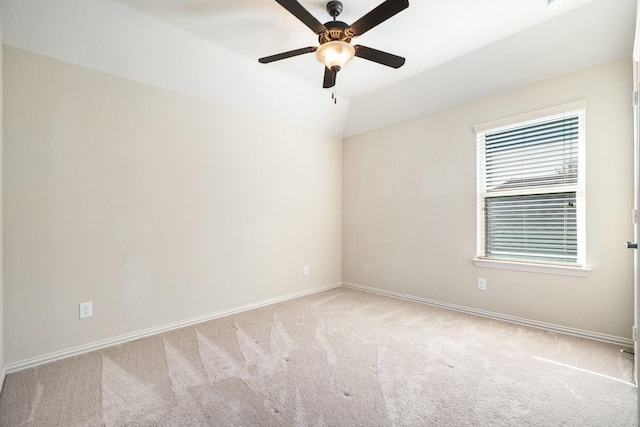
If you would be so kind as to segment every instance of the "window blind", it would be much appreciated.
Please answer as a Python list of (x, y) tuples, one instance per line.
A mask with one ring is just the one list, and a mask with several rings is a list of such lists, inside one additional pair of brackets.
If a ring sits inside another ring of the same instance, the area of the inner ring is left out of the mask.
[(581, 152), (584, 117), (583, 111), (576, 111), (478, 133), (478, 152), (479, 240), (479, 257), (550, 263), (566, 263), (574, 265), (581, 263), (583, 250), (580, 246), (583, 203)]
[(485, 246), (486, 256), (497, 258), (527, 259), (535, 261), (545, 261), (567, 263), (576, 263), (578, 254), (577, 239), (576, 192), (563, 193), (485, 198), (486, 215)]

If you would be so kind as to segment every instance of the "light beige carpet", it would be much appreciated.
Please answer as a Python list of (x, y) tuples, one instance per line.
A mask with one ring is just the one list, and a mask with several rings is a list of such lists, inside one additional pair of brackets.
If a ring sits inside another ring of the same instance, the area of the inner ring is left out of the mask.
[(637, 390), (632, 384), (632, 356), (625, 354), (616, 346), (462, 314), (415, 303), (346, 288), (337, 289), (208, 322), (8, 375), (0, 399), (0, 426), (474, 426), (637, 426)]

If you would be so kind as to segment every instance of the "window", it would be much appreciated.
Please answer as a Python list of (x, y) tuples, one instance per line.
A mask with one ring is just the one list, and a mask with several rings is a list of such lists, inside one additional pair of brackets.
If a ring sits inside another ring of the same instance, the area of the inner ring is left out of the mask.
[(585, 102), (578, 102), (509, 119), (476, 126), (477, 144), (477, 175), (478, 259), (519, 262), (577, 267), (585, 267), (585, 203), (584, 190)]

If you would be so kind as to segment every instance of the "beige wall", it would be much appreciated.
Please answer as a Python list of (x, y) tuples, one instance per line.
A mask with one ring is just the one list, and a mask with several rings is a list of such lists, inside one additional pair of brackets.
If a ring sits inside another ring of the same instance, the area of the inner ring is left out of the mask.
[[(623, 242), (632, 239), (633, 178), (632, 59), (623, 59), (509, 91), (501, 94), (346, 139), (343, 148), (343, 281), (409, 295), (613, 336), (630, 338), (633, 321), (633, 252), (626, 249)], [(587, 263), (593, 269), (589, 278), (582, 278), (477, 268), (472, 263), (476, 248), (475, 138), (473, 125), (573, 101), (587, 99)], [(476, 277), (487, 277), (487, 292), (477, 291)]]
[[(341, 280), (341, 141), (252, 115), (5, 46), (4, 50), (5, 92), (4, 196), (5, 200), (5, 355), (9, 363), (238, 306), (333, 284)], [(94, 317), (78, 320), (78, 303), (93, 301)], [(309, 264), (311, 275), (303, 276), (303, 265)]]

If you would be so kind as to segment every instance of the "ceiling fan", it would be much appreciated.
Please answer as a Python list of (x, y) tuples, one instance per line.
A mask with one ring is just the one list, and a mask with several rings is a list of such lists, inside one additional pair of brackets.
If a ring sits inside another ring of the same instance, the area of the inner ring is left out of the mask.
[(341, 70), (347, 62), (355, 56), (397, 69), (405, 63), (405, 58), (361, 45), (353, 45), (349, 44), (353, 38), (361, 35), (410, 6), (408, 0), (387, 0), (350, 25), (335, 19), (344, 10), (341, 1), (329, 1), (326, 6), (327, 11), (334, 20), (322, 24), (296, 0), (275, 0), (282, 6), (318, 35), (320, 47), (310, 46), (265, 57), (259, 59), (259, 63), (268, 63), (308, 53), (315, 52), (317, 59), (325, 65), (323, 88), (330, 88), (335, 86), (337, 72)]

